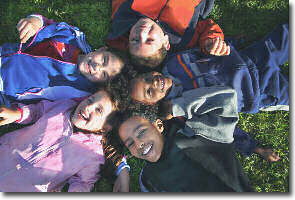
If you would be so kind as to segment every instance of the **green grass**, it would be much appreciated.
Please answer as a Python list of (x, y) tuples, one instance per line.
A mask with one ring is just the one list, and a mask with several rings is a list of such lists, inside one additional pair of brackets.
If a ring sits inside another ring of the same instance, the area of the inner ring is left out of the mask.
[[(39, 13), (56, 21), (64, 21), (79, 28), (86, 33), (87, 39), (90, 44), (94, 49), (104, 45), (104, 40), (108, 33), (110, 26), (111, 5), (110, 1), (98, 0), (34, 0), (1, 0), (0, 5), (0, 44), (17, 41), (17, 32), (15, 27), (20, 18), (22, 18), (32, 13)], [(289, 112), (265, 112), (257, 114), (240, 114), (240, 119), (239, 126), (251, 134), (251, 136), (259, 141), (261, 145), (268, 145), (272, 146), (280, 153), (281, 159), (279, 162), (271, 164), (255, 155), (248, 158), (239, 156), (242, 164), (254, 188), (259, 192), (289, 192)], [(262, 37), (279, 24), (284, 22), (288, 22), (289, 16), (289, 0), (215, 0), (215, 5), (214, 9), (211, 13), (211, 17), (220, 25), (227, 36), (245, 35), (246, 36), (244, 45), (248, 44)], [(131, 191), (139, 191), (138, 182), (138, 174), (144, 162), (130, 157), (129, 162), (131, 166)], [(94, 191), (112, 191), (111, 184), (103, 179), (95, 185)], [(0, 128), (0, 134), (6, 132), (13, 130), (15, 127), (11, 125), (7, 127)], [(282, 68), (283, 72), (289, 74), (289, 64), (287, 63)]]

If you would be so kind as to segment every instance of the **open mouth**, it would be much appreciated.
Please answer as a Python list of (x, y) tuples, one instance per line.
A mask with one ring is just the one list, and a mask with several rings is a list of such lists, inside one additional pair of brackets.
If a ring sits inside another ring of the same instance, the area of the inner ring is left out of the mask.
[(165, 81), (163, 77), (159, 75), (158, 75), (154, 78), (156, 78), (158, 82), (158, 86), (162, 93), (163, 92), (164, 92), (165, 85)]
[(153, 146), (152, 144), (148, 145), (144, 148), (144, 149), (142, 153), (143, 157), (144, 156), (148, 155), (151, 151)]
[(85, 112), (84, 112), (81, 110), (78, 115), (79, 115), (79, 118), (83, 120), (88, 121), (89, 119)]

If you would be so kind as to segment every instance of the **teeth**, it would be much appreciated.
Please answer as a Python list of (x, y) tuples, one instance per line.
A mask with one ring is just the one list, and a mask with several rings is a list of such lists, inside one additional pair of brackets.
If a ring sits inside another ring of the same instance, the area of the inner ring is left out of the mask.
[(86, 120), (87, 120), (87, 117), (86, 117), (84, 112), (80, 111), (80, 115)]
[(151, 145), (145, 149), (143, 153), (143, 155), (145, 155), (149, 152), (152, 147), (152, 145)]
[(165, 89), (164, 88), (164, 82), (161, 78), (161, 90)]

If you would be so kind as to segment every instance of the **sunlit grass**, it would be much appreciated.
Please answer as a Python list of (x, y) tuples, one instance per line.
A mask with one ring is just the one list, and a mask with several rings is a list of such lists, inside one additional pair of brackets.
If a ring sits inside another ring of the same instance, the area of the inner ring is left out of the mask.
[[(97, 48), (103, 45), (110, 27), (111, 6), (110, 1), (102, 0), (28, 0), (0, 0), (0, 45), (6, 42), (13, 42), (17, 41), (17, 32), (15, 27), (20, 18), (22, 18), (32, 13), (39, 13), (56, 21), (64, 21), (79, 28), (86, 33), (87, 40), (93, 48)], [(289, 192), (289, 112), (266, 112), (253, 115), (240, 114), (240, 119), (239, 126), (247, 131), (263, 145), (270, 145), (280, 153), (281, 159), (279, 162), (271, 164), (255, 155), (248, 158), (239, 156), (243, 166), (250, 179), (253, 186), (258, 192)], [(222, 27), (226, 36), (245, 35), (245, 45), (262, 37), (281, 23), (288, 22), (289, 14), (289, 2), (286, 0), (215, 0), (215, 5), (214, 9), (211, 13), (211, 17)], [(130, 157), (129, 162), (131, 166), (131, 191), (139, 191), (138, 182), (138, 175), (144, 162)], [(94, 191), (112, 191), (111, 184), (104, 180), (96, 184)], [(15, 129), (14, 125), (0, 128), (0, 134)], [(289, 74), (289, 65), (288, 63), (282, 67), (284, 74)]]

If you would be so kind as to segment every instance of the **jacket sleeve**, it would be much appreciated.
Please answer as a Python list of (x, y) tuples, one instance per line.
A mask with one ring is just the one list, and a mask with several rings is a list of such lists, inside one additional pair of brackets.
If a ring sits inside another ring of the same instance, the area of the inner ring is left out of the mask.
[(39, 14), (32, 14), (27, 17), (36, 17), (40, 19), (42, 23), (42, 26), (47, 26), (56, 22), (52, 19), (49, 19)]
[(172, 106), (172, 112), (174, 117), (178, 117), (181, 116), (186, 118), (184, 132), (193, 130), (193, 134), (202, 136), (213, 141), (225, 143), (231, 143), (233, 140), (233, 133), (236, 125), (238, 121), (237, 98), (236, 92), (232, 89), (228, 87), (218, 86), (213, 87), (205, 87), (191, 90), (183, 93), (182, 97), (171, 100)]
[(65, 101), (70, 101), (72, 100), (67, 100), (53, 101), (43, 100), (35, 104), (29, 104), (29, 105), (18, 103), (20, 104), (15, 105), (17, 108), (21, 113), (21, 118), (15, 122), (22, 124), (27, 124), (36, 122), (38, 120), (46, 113), (51, 109), (55, 107), (59, 104), (63, 104), (65, 105), (68, 103)]
[(69, 187), (68, 192), (90, 192), (93, 187), (95, 182), (99, 179), (99, 177), (98, 173), (100, 169), (100, 164), (102, 163), (94, 163), (90, 165), (85, 167), (80, 171), (69, 179)]
[(217, 38), (220, 37), (223, 41), (224, 39), (224, 35), (222, 30), (219, 26), (219, 25), (215, 23), (212, 19), (208, 18), (203, 20), (200, 19), (197, 24), (195, 29), (195, 33), (192, 40), (191, 41), (188, 45), (188, 48), (190, 48), (199, 44), (199, 45), (201, 49), (204, 53), (207, 53), (205, 49), (205, 41), (210, 38), (211, 39)]

